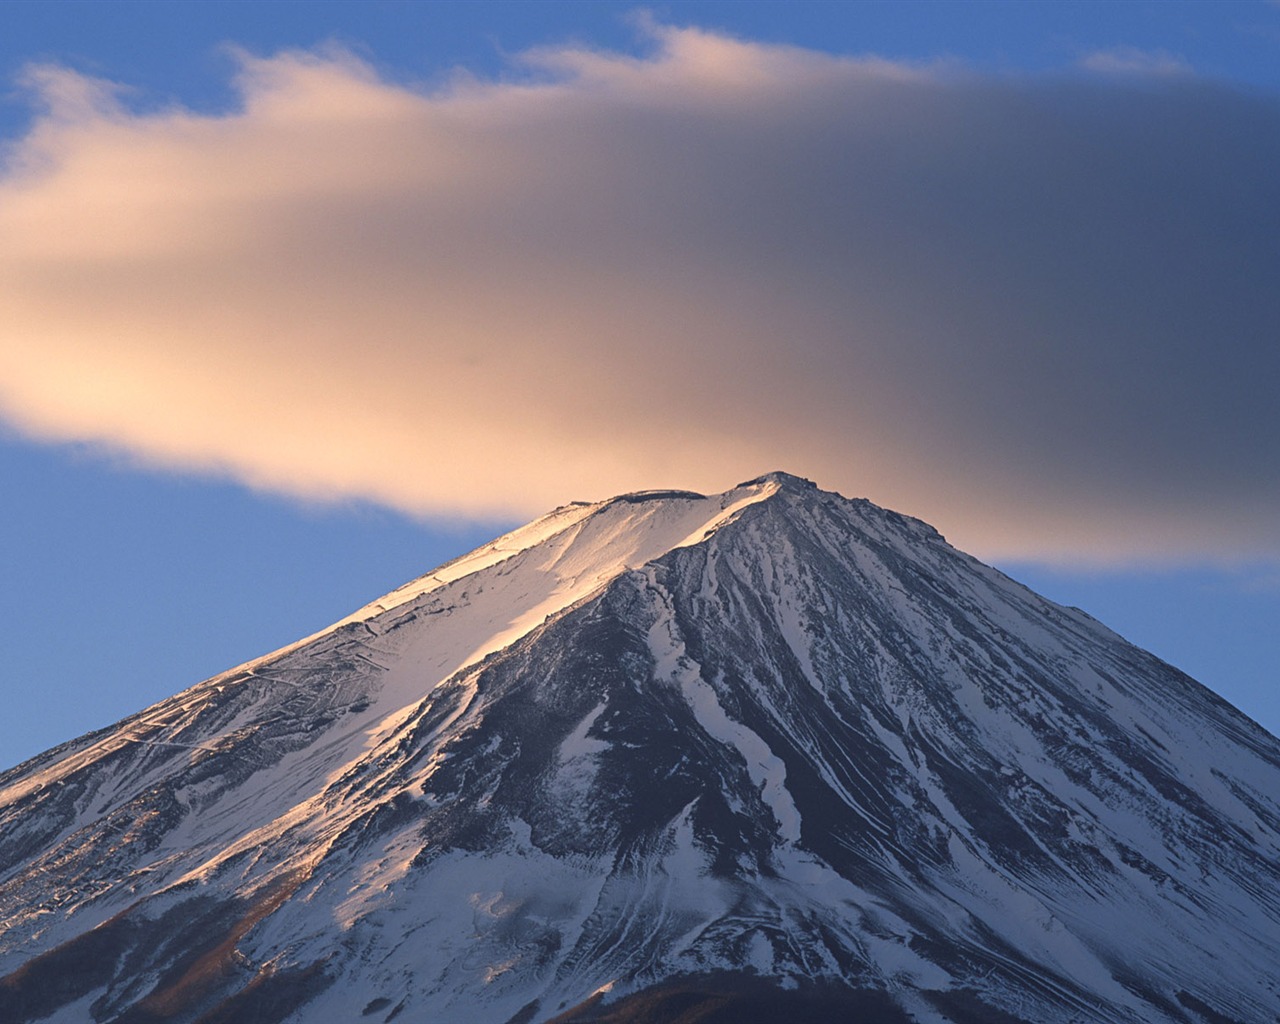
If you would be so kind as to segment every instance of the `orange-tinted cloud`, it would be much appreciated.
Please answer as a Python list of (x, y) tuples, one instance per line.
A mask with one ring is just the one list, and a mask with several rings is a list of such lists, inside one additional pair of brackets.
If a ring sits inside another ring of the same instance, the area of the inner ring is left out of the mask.
[(131, 111), (109, 87), (53, 67), (31, 73), (48, 109), (9, 155), (0, 186), (0, 413), (35, 438), (100, 441), (156, 465), (226, 474), (256, 486), (317, 498), (364, 497), (413, 512), (530, 514), (567, 500), (660, 485), (716, 490), (777, 467), (930, 519), (957, 542), (989, 555), (1096, 558), (1280, 553), (1280, 402), (1280, 288), (1280, 105), (1183, 76), (1012, 78), (848, 59), (659, 26), (652, 55), (641, 58), (569, 48), (528, 55), (529, 74), (496, 84), (466, 80), (432, 93), (389, 82), (341, 51), (242, 58), (240, 109), (224, 115)]

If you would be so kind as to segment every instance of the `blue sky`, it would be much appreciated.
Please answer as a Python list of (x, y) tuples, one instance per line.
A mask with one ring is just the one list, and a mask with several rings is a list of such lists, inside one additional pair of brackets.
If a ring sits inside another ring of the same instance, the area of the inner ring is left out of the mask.
[(1280, 558), (1274, 351), (1280, 7), (1269, 3), (990, 4), (618, 3), (8, 3), (0, 7), (1, 238), (10, 287), (9, 355), (0, 357), (1, 602), (9, 637), (0, 765), (10, 764), (306, 633), (549, 505), (639, 486), (724, 487), (776, 467), (914, 514), (1048, 596), (1080, 607), (1210, 685), (1275, 732), (1280, 726)]

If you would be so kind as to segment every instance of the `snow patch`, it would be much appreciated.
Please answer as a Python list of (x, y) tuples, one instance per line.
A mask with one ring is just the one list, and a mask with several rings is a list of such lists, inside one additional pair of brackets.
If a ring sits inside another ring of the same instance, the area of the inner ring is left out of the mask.
[(649, 631), (649, 646), (655, 660), (655, 675), (677, 682), (686, 702), (693, 712), (699, 724), (712, 738), (737, 750), (746, 763), (747, 769), (763, 800), (773, 813), (783, 841), (793, 844), (799, 842), (801, 834), (800, 815), (786, 786), (786, 768), (782, 761), (759, 735), (727, 714), (714, 688), (705, 681), (688, 655), (683, 641), (679, 636), (669, 598), (656, 580), (655, 574), (648, 572), (649, 585), (660, 598), (661, 606), (659, 616)]

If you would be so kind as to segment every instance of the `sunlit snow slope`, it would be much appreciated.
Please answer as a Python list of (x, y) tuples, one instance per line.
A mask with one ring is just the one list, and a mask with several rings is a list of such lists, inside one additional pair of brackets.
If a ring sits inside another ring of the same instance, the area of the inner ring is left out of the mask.
[(715, 497), (659, 491), (564, 507), (403, 587), (316, 636), (203, 683), (113, 727), (69, 743), (0, 776), (0, 1021), (544, 1021), (558, 1016), (618, 1020), (677, 980), (750, 993), (751, 1005), (877, 1007), (875, 1020), (1209, 1022), (1280, 1021), (1280, 742), (1197, 684), (1077, 611), (1056, 606), (954, 549), (925, 524), (775, 473)]

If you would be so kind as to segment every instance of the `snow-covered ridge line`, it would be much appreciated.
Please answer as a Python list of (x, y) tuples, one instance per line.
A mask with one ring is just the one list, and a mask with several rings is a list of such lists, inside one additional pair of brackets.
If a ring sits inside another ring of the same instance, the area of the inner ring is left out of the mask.
[[(776, 476), (766, 476), (719, 495), (704, 496), (687, 490), (634, 492), (599, 502), (574, 502), (558, 508), (411, 581), (308, 636), (207, 679), (142, 713), (132, 728), (106, 730), (95, 743), (0, 790), (0, 807), (11, 804), (122, 748), (144, 741), (156, 730), (156, 713), (166, 720), (211, 689), (239, 682), (354, 623), (386, 622), (398, 609), (407, 609), (456, 584), (484, 575), (487, 592), (467, 597), (476, 606), (467, 617), (469, 625), (480, 624), (482, 631), (453, 628), (433, 632), (431, 659), (410, 658), (403, 671), (388, 678), (380, 703), (380, 714), (397, 711), (446, 678), (519, 640), (548, 617), (581, 601), (628, 569), (636, 568), (676, 548), (699, 542), (750, 505), (769, 498), (781, 488)], [(525, 587), (514, 592), (489, 576), (506, 562), (536, 552), (536, 564), (521, 567), (534, 572), (548, 587), (535, 599)]]
[[(598, 574), (601, 583), (677, 547), (696, 543), (747, 505), (768, 498), (780, 489), (772, 475), (752, 480), (722, 494), (709, 496), (686, 490), (656, 490), (632, 492), (597, 502), (574, 502), (561, 506), (526, 524), (446, 563), (378, 598), (318, 632), (266, 657), (285, 652), (353, 622), (361, 622), (408, 604), (447, 585), (486, 570), (528, 550), (561, 537), (589, 519), (612, 510), (622, 511), (621, 527), (633, 527), (644, 512), (628, 514), (628, 507), (673, 500), (689, 503), (693, 528), (679, 541), (672, 538), (673, 531), (655, 530), (650, 542)], [(579, 593), (564, 605), (575, 602), (586, 594)], [(702, 514), (708, 517), (705, 522), (696, 522)]]

